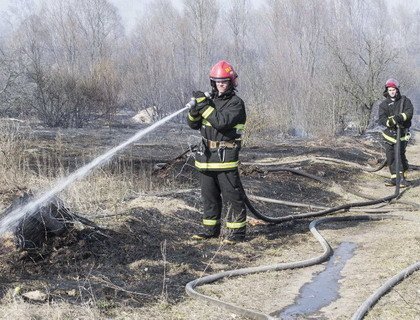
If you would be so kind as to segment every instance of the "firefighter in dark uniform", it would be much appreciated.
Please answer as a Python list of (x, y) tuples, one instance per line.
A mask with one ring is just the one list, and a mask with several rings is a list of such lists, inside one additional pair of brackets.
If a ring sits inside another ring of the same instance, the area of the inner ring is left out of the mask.
[(400, 94), (398, 81), (394, 79), (390, 79), (386, 81), (384, 95), (386, 99), (379, 105), (379, 123), (386, 127), (382, 134), (385, 141), (385, 149), (387, 162), (391, 175), (390, 179), (386, 183), (387, 186), (396, 186), (396, 176), (397, 170), (395, 160), (394, 146), (396, 143), (397, 127), (401, 128), (400, 149), (401, 158), (400, 167), (401, 178), (400, 183), (400, 187), (407, 187), (408, 183), (406, 179), (409, 166), (406, 156), (406, 148), (410, 135), (409, 129), (411, 125), (411, 120), (413, 116), (413, 106), (409, 98)]
[(241, 183), (238, 170), (238, 158), (241, 147), (241, 136), (246, 120), (246, 113), (243, 100), (236, 95), (235, 90), (237, 83), (237, 75), (232, 66), (227, 62), (223, 60), (212, 66), (210, 73), (210, 81), (212, 88), (212, 92), (209, 98), (201, 91), (192, 92), (196, 103), (190, 110), (187, 118), (189, 126), (193, 129), (200, 130), (202, 137), (202, 143), (195, 156), (195, 166), (200, 173), (201, 192), (204, 206), (203, 227), (203, 232), (192, 236), (193, 239), (198, 240), (219, 237), (221, 233), (222, 217), (222, 202), (225, 209), (226, 230), (223, 234), (225, 243), (231, 244), (244, 240), (246, 229), (246, 210), (243, 195), (240, 188)]

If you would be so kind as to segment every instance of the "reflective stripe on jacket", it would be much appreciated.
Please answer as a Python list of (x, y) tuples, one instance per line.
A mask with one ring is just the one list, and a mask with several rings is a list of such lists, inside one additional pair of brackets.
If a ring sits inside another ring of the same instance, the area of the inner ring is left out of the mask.
[(395, 101), (388, 97), (383, 101), (381, 103), (379, 107), (379, 122), (381, 125), (386, 127), (383, 131), (382, 135), (387, 142), (392, 143), (396, 143), (397, 127), (390, 124), (390, 118), (396, 115), (401, 113), (404, 120), (400, 126), (402, 130), (401, 131), (401, 141), (408, 141), (410, 138), (410, 134), (408, 129), (410, 128), (413, 115), (413, 107), (412, 103), (410, 99), (404, 96), (398, 96)]
[[(396, 131), (384, 130), (384, 132), (382, 132), (382, 135), (386, 141), (390, 143), (395, 144), (397, 140), (396, 138), (397, 136)], [(403, 131), (400, 138), (400, 141), (407, 141), (409, 140), (411, 136), (410, 132), (407, 132)], [(390, 136), (389, 132), (393, 133)]]
[(200, 130), (202, 136), (205, 140), (216, 141), (235, 141), (235, 147), (231, 148), (225, 148), (211, 149), (203, 143), (196, 154), (195, 167), (201, 171), (220, 171), (233, 170), (237, 169), (239, 161), (239, 153), (241, 146), (241, 139), (246, 120), (246, 113), (244, 103), (233, 91), (231, 91), (213, 99), (214, 106), (208, 105), (201, 113), (201, 115), (194, 117), (189, 113), (187, 119), (189, 126), (193, 129)]

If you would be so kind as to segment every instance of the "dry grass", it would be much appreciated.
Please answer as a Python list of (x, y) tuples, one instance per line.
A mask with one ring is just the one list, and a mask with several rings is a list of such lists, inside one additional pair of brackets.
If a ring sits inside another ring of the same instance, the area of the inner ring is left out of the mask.
[[(69, 169), (64, 166), (65, 158), (69, 150), (64, 146), (60, 135), (49, 144), (37, 141), (31, 134), (31, 129), (19, 122), (8, 122), (0, 122), (0, 211), (10, 204), (15, 197), (18, 190), (31, 190), (39, 194), (47, 191), (59, 181), (69, 175)], [(89, 175), (71, 185), (58, 195), (70, 210), (81, 214), (93, 220), (97, 217), (121, 213), (138, 206), (131, 199), (137, 199), (139, 195), (151, 190), (161, 190), (173, 182), (169, 179), (164, 180), (165, 185), (161, 185), (153, 180), (151, 169), (146, 168), (134, 169), (130, 164), (130, 159), (122, 159), (118, 158), (111, 161), (103, 167), (94, 169)], [(102, 319), (106, 315), (116, 319), (159, 319), (162, 314), (167, 307), (165, 300), (165, 283), (163, 281), (162, 296), (162, 302), (155, 304), (151, 311), (147, 311), (147, 316), (142, 317), (142, 311), (128, 307), (122, 309), (117, 307), (112, 301), (104, 300), (98, 300), (94, 293), (87, 288), (82, 288), (84, 295), (89, 294), (88, 303), (76, 305), (60, 301), (60, 297), (53, 297), (52, 302), (38, 305), (24, 301), (20, 295), (15, 293), (21, 289), (11, 289), (3, 295), (0, 306), (0, 319), (18, 319)], [(152, 208), (160, 205), (162, 210), (166, 207), (174, 208), (188, 206), (180, 201), (169, 203), (153, 197), (150, 201), (143, 201), (142, 205), (147, 207), (148, 202)], [(98, 150), (89, 150), (84, 154), (78, 153), (80, 166), (84, 165), (100, 154)], [(165, 263), (166, 248), (162, 247), (162, 259)], [(4, 242), (0, 250), (8, 250)]]
[(13, 293), (8, 294), (9, 299), (5, 301), (0, 308), (0, 318), (3, 319), (39, 320), (43, 319), (58, 320), (66, 320), (77, 319), (82, 320), (101, 319), (100, 308), (88, 304), (79, 306), (66, 303), (62, 303), (52, 302), (52, 303), (36, 305), (28, 303), (17, 297), (13, 297)]
[(413, 274), (407, 280), (402, 282), (396, 286), (379, 301), (375, 307), (370, 311), (366, 317), (366, 320), (381, 319), (420, 319), (420, 272), (418, 271)]
[[(247, 121), (244, 132), (243, 138), (243, 142), (244, 146), (254, 146), (258, 145), (261, 140), (264, 139), (272, 140), (272, 136), (273, 130), (269, 128), (276, 128), (276, 132), (283, 128), (287, 128), (287, 123), (285, 119), (281, 115), (276, 112), (273, 112), (273, 110), (261, 105), (255, 105), (248, 108), (247, 115)], [(270, 131), (270, 136), (265, 137), (266, 133)]]
[[(342, 273), (343, 277), (340, 281), (340, 299), (321, 310), (327, 319), (349, 319), (361, 303), (384, 282), (400, 270), (417, 260), (420, 251), (418, 234), (419, 224), (403, 221), (387, 220), (382, 222), (337, 226), (324, 225), (321, 232), (334, 248), (343, 241), (357, 243), (357, 248), (354, 255), (347, 263)], [(4, 295), (0, 305), (0, 318), (5, 319), (17, 318), (22, 319), (163, 319), (238, 319), (238, 317), (212, 305), (208, 306), (200, 301), (187, 298), (173, 304), (167, 301), (165, 278), (175, 274), (191, 271), (198, 275), (211, 271), (193, 270), (187, 264), (170, 262), (172, 248), (162, 241), (160, 259), (146, 264), (169, 265), (162, 275), (162, 297), (158, 302), (139, 308), (117, 305), (110, 300), (100, 300), (86, 288), (82, 288), (89, 296), (88, 302), (79, 305), (62, 302), (59, 297), (54, 297), (53, 302), (38, 305), (26, 302), (11, 289)], [(154, 197), (137, 197), (146, 191), (162, 188), (154, 183), (150, 171), (135, 172), (133, 168), (114, 169), (119, 167), (118, 160), (115, 164), (95, 170), (86, 178), (74, 184), (59, 195), (71, 209), (93, 218), (97, 216), (124, 212), (137, 207), (155, 208), (165, 215), (171, 215), (178, 210), (193, 212), (198, 210), (183, 200)], [(54, 159), (32, 148), (36, 143), (29, 130), (20, 124), (0, 126), (0, 205), (6, 206), (13, 197), (11, 190), (23, 189), (46, 190), (58, 179), (69, 173), (63, 164), (64, 150), (59, 136), (49, 147), (57, 151)], [(302, 285), (311, 280), (313, 274), (323, 269), (323, 264), (309, 268), (265, 273), (221, 281), (198, 289), (239, 305), (243, 304), (250, 308), (261, 310), (268, 313), (278, 310), (292, 303)], [(321, 252), (320, 247), (308, 232), (294, 234), (279, 234), (277, 240), (269, 240), (261, 236), (230, 250), (213, 251), (206, 249), (206, 245), (190, 244), (197, 250), (202, 250), (203, 254), (200, 258), (215, 272), (234, 268), (235, 264), (262, 265), (306, 259)], [(382, 298), (369, 314), (366, 319), (418, 319), (420, 306), (419, 277), (418, 271)], [(414, 187), (405, 194), (411, 201), (419, 201)], [(390, 192), (384, 188), (375, 188), (374, 194), (384, 196)], [(137, 270), (143, 261), (139, 260), (128, 267)], [(225, 254), (231, 259), (229, 266), (223, 258)], [(253, 130), (260, 130), (257, 121)], [(377, 178), (372, 184), (378, 185)]]
[[(0, 121), (0, 195), (5, 195), (7, 196), (10, 191), (24, 189), (29, 185), (38, 184), (38, 179), (31, 171), (28, 164), (30, 149), (30, 142), (32, 138), (30, 134), (30, 129), (20, 122), (8, 121)], [(0, 205), (4, 202), (4, 198), (0, 196)]]
[[(70, 173), (64, 166), (65, 151), (60, 136), (48, 146), (42, 145), (31, 135), (30, 128), (23, 123), (11, 121), (0, 121), (0, 211), (7, 207), (16, 196), (17, 190), (31, 190), (38, 194), (45, 192), (58, 181)], [(94, 219), (96, 215), (113, 213), (119, 210), (126, 200), (152, 188), (150, 171), (137, 172), (134, 176), (125, 168), (112, 172), (106, 167), (95, 171), (84, 179), (75, 183), (58, 195), (72, 211), (81, 213)], [(110, 307), (108, 301), (97, 301), (94, 295), (91, 296), (91, 303), (83, 305), (73, 305), (66, 303), (54, 302), (46, 304), (36, 305), (23, 301), (21, 296), (16, 296), (14, 290), (11, 290), (4, 295), (0, 309), (0, 319), (11, 319), (15, 318), (24, 319), (100, 319), (102, 311)], [(44, 152), (46, 148), (54, 150), (53, 154)], [(3, 241), (2, 250), (7, 250), (8, 248)], [(114, 162), (109, 165), (119, 167)], [(81, 163), (88, 161), (81, 159)]]
[[(357, 227), (340, 231), (341, 235), (334, 231), (327, 231), (323, 232), (328, 239), (340, 238), (346, 241), (355, 242), (357, 246), (354, 257), (348, 262), (342, 272), (344, 278), (340, 281), (341, 285), (340, 291), (341, 299), (331, 304), (323, 310), (329, 318), (336, 316), (338, 312), (342, 312), (341, 318), (337, 317), (336, 319), (348, 319), (351, 314), (356, 311), (360, 304), (366, 299), (387, 280), (411, 264), (418, 260), (418, 253), (420, 249), (418, 241), (414, 236), (420, 227), (418, 223), (412, 223), (408, 221), (386, 220), (382, 222), (367, 223), (362, 221)], [(396, 318), (383, 315), (379, 317), (368, 315), (367, 319), (377, 319), (390, 320)], [(376, 312), (382, 313), (382, 308), (380, 304), (373, 307)], [(406, 279), (408, 283), (416, 284), (416, 277)], [(411, 306), (415, 309), (420, 307), (420, 299)], [(400, 319), (416, 319), (412, 312), (410, 316), (398, 318)], [(398, 311), (398, 304), (387, 308)], [(387, 301), (387, 295), (380, 300)], [(413, 295), (405, 291), (404, 295)]]
[[(0, 209), (8, 205), (15, 196), (17, 190), (31, 190), (38, 194), (47, 191), (59, 181), (70, 174), (69, 169), (64, 166), (66, 156), (60, 135), (50, 144), (46, 147), (32, 137), (28, 127), (18, 122), (0, 122)], [(116, 213), (128, 199), (135, 197), (144, 192), (155, 188), (151, 175), (150, 169), (135, 171), (135, 169), (126, 167), (126, 160), (116, 159), (103, 167), (94, 169), (89, 175), (73, 184), (58, 195), (71, 210), (93, 217), (98, 214)], [(87, 153), (78, 160), (81, 167), (95, 157)], [(46, 153), (45, 148), (54, 151)]]

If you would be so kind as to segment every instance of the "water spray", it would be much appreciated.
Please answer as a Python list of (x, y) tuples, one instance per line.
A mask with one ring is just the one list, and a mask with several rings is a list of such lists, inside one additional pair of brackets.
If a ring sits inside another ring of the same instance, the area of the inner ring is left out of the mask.
[(148, 127), (137, 132), (134, 136), (91, 161), (91, 162), (80, 168), (68, 176), (59, 180), (49, 191), (39, 196), (27, 204), (12, 211), (0, 221), (0, 235), (4, 234), (7, 231), (12, 230), (17, 226), (19, 222), (26, 214), (31, 215), (35, 213), (41, 206), (45, 202), (49, 201), (58, 193), (77, 180), (86, 176), (92, 169), (105, 163), (119, 151), (138, 140), (170, 120), (179, 114), (195, 105), (195, 99), (189, 102), (185, 107), (160, 120)]

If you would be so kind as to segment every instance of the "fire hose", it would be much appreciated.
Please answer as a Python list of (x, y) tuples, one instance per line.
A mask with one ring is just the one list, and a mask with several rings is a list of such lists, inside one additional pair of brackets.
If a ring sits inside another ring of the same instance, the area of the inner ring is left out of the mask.
[[(253, 319), (276, 319), (271, 315), (265, 314), (258, 311), (244, 308), (235, 305), (200, 293), (194, 289), (198, 286), (211, 283), (227, 277), (238, 276), (270, 271), (275, 271), (307, 267), (324, 262), (332, 255), (332, 249), (328, 243), (316, 229), (317, 224), (328, 222), (363, 220), (372, 221), (381, 220), (387, 218), (396, 218), (388, 215), (364, 215), (362, 216), (329, 217), (312, 221), (309, 226), (311, 232), (322, 246), (324, 251), (320, 256), (301, 261), (240, 269), (222, 272), (197, 279), (189, 282), (186, 286), (186, 292), (191, 296), (217, 305), (243, 316), (249, 317)], [(298, 219), (322, 216), (343, 210), (349, 210), (349, 208), (367, 206), (387, 202), (400, 196), (400, 182), (401, 178), (400, 169), (400, 147), (401, 129), (397, 126), (397, 135), (394, 147), (396, 174), (396, 181), (395, 192), (391, 195), (379, 199), (345, 204), (325, 209), (315, 212), (311, 212), (295, 215), (291, 215), (280, 217), (273, 217), (267, 216), (259, 212), (251, 203), (242, 185), (240, 187), (243, 194), (245, 203), (255, 217), (269, 223), (277, 224)], [(417, 262), (402, 271), (382, 286), (379, 290), (366, 300), (353, 316), (352, 320), (362, 319), (371, 307), (388, 291), (396, 284), (415, 271), (420, 269), (420, 262)], [(381, 164), (381, 169), (384, 165), (385, 164)]]
[[(248, 268), (224, 272), (208, 276), (189, 282), (186, 286), (186, 290), (188, 294), (217, 304), (224, 307), (232, 310), (239, 314), (251, 317), (255, 319), (273, 319), (272, 316), (263, 314), (256, 311), (244, 309), (211, 297), (206, 296), (195, 291), (195, 287), (204, 284), (213, 282), (228, 276), (234, 276), (273, 270), (280, 270), (300, 268), (320, 263), (326, 260), (331, 255), (332, 250), (329, 245), (316, 229), (317, 223), (322, 223), (326, 221), (369, 220), (376, 220), (388, 217), (388, 216), (358, 216), (354, 217), (345, 217), (325, 218), (311, 222), (310, 226), (310, 230), (322, 245), (324, 252), (321, 256), (302, 261), (280, 264), (272, 266), (265, 266), (252, 268)], [(98, 157), (63, 180), (58, 182), (51, 190), (21, 208), (14, 210), (6, 217), (0, 221), (0, 234), (4, 232), (7, 228), (13, 227), (26, 213), (32, 213), (39, 205), (48, 200), (67, 186), (73, 182), (85, 176), (94, 168), (101, 165), (111, 158), (114, 154), (128, 145), (144, 136), (182, 112), (190, 108), (195, 104), (195, 100), (191, 100), (185, 107), (155, 123), (146, 129), (140, 131), (131, 138), (118, 146), (111, 149), (104, 154)], [(385, 202), (398, 197), (400, 194), (400, 173), (397, 169), (396, 186), (394, 194), (384, 198), (376, 200), (347, 204), (315, 212), (278, 218), (265, 216), (256, 210), (252, 205), (245, 193), (243, 186), (241, 186), (246, 204), (253, 214), (257, 217), (265, 221), (272, 223), (280, 223), (292, 220), (323, 215), (343, 210), (347, 210), (353, 207), (365, 206)], [(382, 291), (372, 297), (359, 309), (358, 313), (363, 317), (363, 312), (377, 301), (382, 293)], [(400, 128), (398, 128), (395, 149), (396, 168), (399, 169), (400, 163)], [(403, 273), (413, 272), (418, 269), (418, 263)], [(398, 281), (399, 277), (389, 282), (391, 286)], [(355, 319), (360, 319), (357, 315)]]
[(393, 287), (400, 282), (416, 271), (420, 269), (420, 262), (417, 262), (404, 269), (384, 283), (382, 286), (367, 299), (365, 301), (353, 315), (352, 320), (358, 320), (362, 319), (375, 303)]
[(326, 209), (315, 212), (311, 212), (295, 215), (291, 215), (280, 217), (270, 217), (263, 214), (256, 210), (252, 204), (247, 196), (242, 184), (240, 185), (244, 198), (246, 204), (249, 209), (254, 215), (256, 217), (264, 221), (271, 223), (280, 223), (298, 219), (314, 217), (320, 216), (339, 211), (343, 210), (347, 210), (354, 207), (357, 207), (373, 205), (389, 201), (396, 198), (400, 195), (400, 182), (401, 176), (399, 168), (400, 168), (400, 144), (401, 130), (398, 126), (397, 131), (397, 137), (396, 143), (394, 148), (395, 160), (395, 165), (397, 174), (395, 191), (393, 194), (383, 198), (366, 201), (350, 203), (341, 205)]
[[(310, 225), (310, 230), (322, 245), (324, 252), (321, 256), (302, 261), (275, 265), (241, 269), (208, 276), (189, 282), (186, 286), (186, 290), (188, 294), (217, 304), (232, 310), (239, 314), (251, 317), (255, 319), (273, 319), (272, 316), (263, 314), (256, 311), (244, 309), (208, 296), (199, 293), (194, 290), (197, 286), (204, 284), (213, 282), (228, 276), (234, 276), (273, 270), (280, 270), (300, 268), (320, 263), (326, 260), (332, 254), (332, 249), (315, 228), (318, 223), (322, 223), (328, 221), (343, 221), (360, 219), (365, 220), (376, 220), (388, 217), (388, 216), (361, 216), (357, 217), (346, 217), (326, 218), (313, 221)], [(13, 228), (16, 224), (24, 215), (33, 213), (35, 209), (43, 203), (49, 200), (66, 187), (75, 181), (82, 178), (86, 175), (94, 168), (103, 164), (107, 161), (120, 150), (163, 124), (182, 112), (190, 108), (196, 102), (193, 100), (185, 106), (185, 107), (170, 115), (160, 120), (144, 130), (140, 131), (131, 138), (118, 146), (111, 149), (76, 171), (64, 179), (59, 181), (52, 189), (21, 208), (14, 210), (0, 221), (0, 235), (9, 228)], [(265, 216), (254, 208), (245, 193), (243, 186), (241, 186), (246, 204), (252, 213), (259, 219), (272, 223), (280, 223), (293, 220), (324, 215), (342, 210), (347, 210), (353, 207), (365, 206), (385, 202), (398, 197), (400, 194), (400, 174), (398, 169), (397, 171), (396, 186), (394, 194), (384, 198), (376, 200), (346, 204), (332, 208), (324, 209), (317, 212), (311, 212), (298, 215), (292, 215), (278, 218)], [(399, 168), (400, 156), (400, 130), (398, 127), (397, 134), (397, 141), (395, 149), (396, 168)], [(372, 298), (372, 303), (376, 302), (375, 298)], [(414, 272), (412, 267), (409, 271)], [(396, 279), (391, 282), (395, 283)]]

